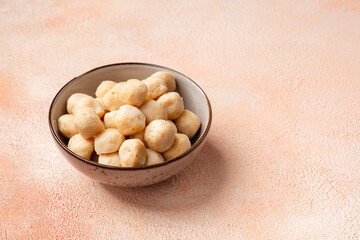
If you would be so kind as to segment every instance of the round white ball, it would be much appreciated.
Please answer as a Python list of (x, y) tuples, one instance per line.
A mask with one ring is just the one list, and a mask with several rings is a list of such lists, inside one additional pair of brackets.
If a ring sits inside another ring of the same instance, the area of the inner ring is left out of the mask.
[(164, 120), (153, 120), (147, 127), (145, 131), (145, 136), (144, 136), (146, 144), (153, 150), (159, 152), (163, 152), (169, 149), (172, 145), (174, 141), (175, 134), (176, 132), (173, 126), (168, 122)]
[(125, 140), (125, 136), (121, 134), (118, 130), (113, 128), (108, 128), (110, 129), (106, 129), (95, 137), (94, 142), (95, 146), (95, 150), (98, 155), (106, 153), (110, 153), (117, 152), (119, 149), (121, 145)]
[(174, 142), (170, 149), (169, 149), (163, 153), (163, 158), (164, 156), (165, 160), (170, 160), (175, 158), (179, 156), (191, 148), (191, 144), (189, 139), (187, 135), (177, 133), (175, 136)]
[(74, 93), (76, 94), (73, 94), (68, 98), (67, 103), (67, 112), (70, 114), (74, 113), (73, 112), (73, 110), (75, 106), (79, 101), (79, 100), (83, 98), (92, 99), (92, 97), (86, 94), (80, 93)]
[(120, 96), (122, 95), (122, 90), (125, 83), (124, 82), (120, 82), (115, 85), (103, 96), (104, 104), (106, 106), (106, 110), (111, 111), (113, 111), (119, 109), (120, 106), (124, 105), (124, 103), (121, 98)]
[(120, 160), (121, 164), (121, 166), (126, 167), (139, 167), (143, 166), (146, 162), (146, 149), (144, 145), (140, 140), (136, 139), (129, 139), (124, 141), (120, 148), (119, 153)]
[(75, 114), (79, 109), (86, 108), (93, 108), (96, 113), (100, 118), (105, 114), (105, 110), (104, 110), (99, 102), (90, 96), (86, 97), (83, 97), (78, 100), (74, 105), (72, 111)]
[(166, 81), (162, 79), (157, 77), (152, 76), (148, 78), (142, 81), (142, 82), (146, 84), (148, 91), (147, 98), (150, 99), (155, 99), (157, 98), (166, 92), (167, 92), (167, 86), (165, 82)]
[(164, 160), (163, 156), (159, 153), (148, 148), (146, 150), (147, 155), (146, 158), (146, 165), (152, 165), (164, 162)]
[(174, 75), (168, 72), (159, 71), (151, 75), (152, 76), (160, 78), (164, 80), (167, 86), (167, 92), (172, 92), (176, 90), (176, 82), (174, 76)]
[(98, 159), (98, 163), (106, 165), (114, 166), (119, 167), (121, 167), (121, 164), (119, 154), (118, 152), (113, 152), (115, 153), (101, 154)]
[(78, 109), (74, 115), (74, 123), (81, 136), (85, 138), (89, 138), (94, 136), (104, 130), (104, 127), (100, 119), (93, 109), (91, 108), (80, 108), (82, 109)]
[(104, 82), (103, 80), (97, 88), (95, 93), (96, 97), (101, 98), (110, 90), (116, 85), (116, 82), (108, 80), (105, 80)]
[(158, 102), (163, 104), (163, 105), (167, 112), (167, 118), (171, 120), (178, 118), (184, 110), (184, 105), (183, 100), (180, 95), (176, 92), (169, 92), (171, 93), (167, 93), (158, 98)]
[(64, 114), (66, 115), (62, 115), (58, 120), (58, 127), (61, 134), (67, 138), (70, 138), (76, 134), (78, 134), (78, 131), (75, 126), (74, 122), (74, 118), (73, 114)]
[(119, 110), (114, 110), (116, 111), (113, 111), (105, 113), (104, 118), (104, 123), (106, 128), (116, 128), (116, 115), (118, 114)]
[(152, 121), (158, 119), (162, 119), (166, 120), (167, 118), (167, 113), (163, 105), (160, 103), (154, 100), (150, 99), (148, 99), (140, 106), (140, 110), (142, 111), (145, 116), (146, 120), (146, 124), (148, 124)]
[(87, 139), (83, 138), (80, 134), (75, 134), (77, 135), (72, 136), (69, 141), (68, 143), (68, 147), (71, 151), (84, 158), (90, 160), (92, 154), (94, 149), (94, 143), (92, 139)]
[(143, 113), (137, 108), (133, 106), (128, 105), (124, 105), (122, 106), (121, 106), (116, 115), (116, 126), (120, 133), (124, 135), (130, 135), (134, 134), (143, 130), (145, 126), (145, 117)]
[(200, 127), (201, 125), (201, 121), (199, 117), (194, 113), (188, 110), (184, 110), (183, 112), (175, 121), (176, 126), (179, 132), (185, 134), (191, 139), (196, 133)]
[(148, 93), (148, 90), (146, 84), (139, 80), (135, 79), (131, 79), (124, 83), (121, 89), (121, 93), (119, 96), (121, 100), (124, 104), (126, 104), (138, 107), (145, 101)]

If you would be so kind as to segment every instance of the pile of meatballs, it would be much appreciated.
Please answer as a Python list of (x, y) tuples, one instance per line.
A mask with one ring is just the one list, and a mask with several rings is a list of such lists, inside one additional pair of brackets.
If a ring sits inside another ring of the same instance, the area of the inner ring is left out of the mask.
[[(95, 91), (96, 98), (82, 93), (76, 93), (70, 96), (67, 101), (67, 114), (61, 116), (58, 120), (59, 130), (64, 137), (69, 138), (68, 147), (71, 151), (86, 159), (96, 159), (101, 164), (120, 167), (139, 167), (161, 163), (175, 158), (190, 149), (191, 145), (190, 139), (194, 136), (201, 126), (201, 121), (195, 113), (185, 109), (182, 97), (176, 91), (176, 82), (174, 76), (170, 73), (160, 71), (143, 80), (132, 79), (118, 83), (108, 80), (102, 81)], [(96, 155), (92, 155), (95, 150)]]

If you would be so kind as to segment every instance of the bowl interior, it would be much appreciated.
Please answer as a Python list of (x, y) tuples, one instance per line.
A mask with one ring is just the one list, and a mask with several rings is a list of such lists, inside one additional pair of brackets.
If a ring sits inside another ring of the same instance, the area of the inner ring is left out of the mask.
[(196, 135), (191, 139), (192, 147), (189, 151), (196, 145), (196, 143), (207, 130), (211, 116), (210, 104), (206, 96), (200, 87), (183, 74), (168, 68), (151, 64), (135, 63), (121, 63), (100, 67), (92, 70), (72, 80), (63, 87), (56, 96), (52, 104), (50, 111), (50, 124), (54, 131), (56, 138), (62, 142), (65, 147), (68, 141), (65, 137), (62, 136), (58, 129), (57, 119), (62, 115), (67, 113), (66, 110), (67, 99), (74, 93), (84, 93), (94, 97), (97, 86), (104, 80), (111, 80), (117, 82), (126, 81), (129, 79), (136, 79), (143, 80), (155, 72), (160, 71), (166, 71), (171, 73), (175, 76), (177, 87), (176, 91), (183, 97), (185, 108), (197, 114), (201, 120), (202, 124), (200, 129)]

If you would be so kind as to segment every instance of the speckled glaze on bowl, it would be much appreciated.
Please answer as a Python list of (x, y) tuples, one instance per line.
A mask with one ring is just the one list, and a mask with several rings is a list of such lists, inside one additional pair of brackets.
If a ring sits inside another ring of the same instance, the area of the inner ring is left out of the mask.
[[(210, 102), (202, 89), (188, 77), (174, 70), (164, 67), (152, 64), (140, 63), (118, 63), (99, 67), (89, 71), (73, 79), (64, 86), (56, 95), (51, 104), (49, 112), (49, 122), (50, 130), (57, 144), (56, 144), (69, 163), (85, 175), (95, 180), (105, 184), (126, 187), (136, 187), (150, 185), (164, 180), (178, 173), (192, 163), (196, 158), (196, 156), (201, 150), (208, 132), (210, 128), (212, 115)], [(62, 136), (58, 130), (57, 119), (62, 115), (66, 113), (66, 103), (68, 98), (74, 93), (84, 93), (93, 96), (98, 85), (104, 80), (112, 80), (117, 82), (124, 81), (133, 78), (142, 80), (149, 76), (156, 71), (164, 71), (171, 72), (175, 77), (177, 85), (177, 90), (184, 99), (185, 108), (190, 110), (198, 115), (202, 123), (201, 128), (191, 141), (192, 145), (191, 149), (175, 159), (159, 164), (138, 168), (116, 167), (99, 164), (95, 161), (85, 159), (74, 153), (67, 148), (67, 139)]]

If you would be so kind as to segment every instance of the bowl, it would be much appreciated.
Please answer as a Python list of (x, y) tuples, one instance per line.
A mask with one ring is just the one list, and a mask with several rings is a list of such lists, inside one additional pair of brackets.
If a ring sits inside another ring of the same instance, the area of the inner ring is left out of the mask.
[[(89, 71), (73, 79), (60, 89), (52, 101), (49, 111), (49, 124), (50, 130), (60, 151), (70, 164), (82, 173), (94, 180), (105, 184), (126, 187), (136, 187), (154, 184), (169, 178), (180, 172), (192, 163), (200, 152), (203, 146), (211, 125), (212, 113), (210, 103), (204, 91), (193, 81), (183, 74), (169, 68), (152, 64), (131, 62), (129, 63), (118, 63), (99, 67)], [(159, 164), (141, 167), (142, 168), (117, 167), (100, 164), (93, 160), (87, 160), (74, 153), (67, 148), (68, 139), (62, 136), (59, 131), (57, 121), (60, 116), (67, 113), (66, 108), (67, 99), (74, 93), (84, 93), (93, 96), (98, 85), (104, 80), (112, 80), (116, 82), (125, 81), (132, 78), (143, 80), (157, 71), (164, 71), (172, 73), (175, 77), (177, 85), (177, 91), (183, 97), (185, 108), (197, 114), (202, 122), (200, 130), (197, 133), (191, 140), (192, 145), (190, 149), (176, 158)]]

